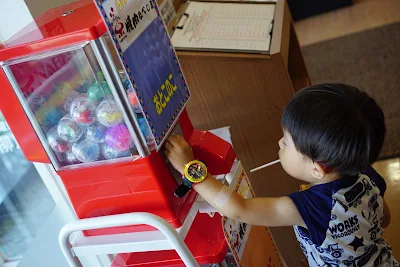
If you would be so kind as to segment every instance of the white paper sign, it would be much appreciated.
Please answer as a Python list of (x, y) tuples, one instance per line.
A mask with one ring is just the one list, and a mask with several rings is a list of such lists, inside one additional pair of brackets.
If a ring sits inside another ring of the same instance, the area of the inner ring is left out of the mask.
[[(235, 220), (225, 217), (223, 217), (222, 222), (226, 239), (231, 250), (238, 265), (240, 266), (240, 262), (242, 258), (243, 254), (249, 235), (251, 229), (251, 225)], [(231, 184), (231, 187), (234, 186), (235, 191), (244, 198), (247, 199), (255, 197), (255, 195), (248, 178), (241, 164), (238, 164), (236, 174)]]

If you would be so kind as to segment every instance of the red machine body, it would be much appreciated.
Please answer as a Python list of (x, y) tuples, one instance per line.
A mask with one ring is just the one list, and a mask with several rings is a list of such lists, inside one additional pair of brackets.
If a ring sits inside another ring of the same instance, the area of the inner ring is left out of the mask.
[[(45, 13), (15, 36), (0, 46), (0, 63), (37, 55), (42, 56), (50, 51), (56, 56), (47, 57), (47, 63), (36, 61), (27, 65), (23, 69), (20, 81), (12, 68), (19, 90), (11, 81), (4, 71), (0, 71), (0, 108), (27, 159), (36, 162), (53, 163), (45, 146), (45, 140), (35, 126), (21, 96), (31, 92), (24, 92), (23, 78), (28, 79), (27, 83), (34, 84), (34, 80), (39, 78), (42, 93), (47, 91), (45, 84), (52, 77), (66, 68), (66, 64), (57, 59), (57, 50), (72, 46), (86, 43), (97, 39), (106, 34), (106, 28), (96, 8), (91, 0), (84, 0), (50, 10)], [(106, 161), (102, 164), (85, 166), (73, 168), (56, 168), (57, 174), (60, 176), (79, 219), (85, 218), (131, 212), (149, 212), (160, 216), (177, 228), (182, 225), (196, 197), (196, 193), (192, 190), (185, 198), (174, 198), (174, 191), (179, 183), (165, 161), (161, 152), (151, 150), (148, 156), (121, 161)], [(194, 130), (186, 111), (183, 111), (178, 123), (186, 139), (193, 146), (196, 157), (207, 164), (210, 173), (215, 175), (228, 173), (236, 157), (231, 145), (208, 132)], [(84, 234), (88, 235), (96, 235), (151, 230), (146, 226), (137, 226), (89, 231)], [(72, 73), (72, 68), (62, 73)], [(74, 88), (74, 81), (70, 83)]]
[[(40, 53), (70, 45), (76, 44), (97, 39), (106, 33), (106, 27), (95, 6), (91, 0), (81, 0), (69, 4), (51, 9), (41, 15), (33, 22), (2, 44), (0, 44), (0, 61), (17, 58), (28, 55)], [(69, 11), (73, 11), (70, 15), (66, 15)]]

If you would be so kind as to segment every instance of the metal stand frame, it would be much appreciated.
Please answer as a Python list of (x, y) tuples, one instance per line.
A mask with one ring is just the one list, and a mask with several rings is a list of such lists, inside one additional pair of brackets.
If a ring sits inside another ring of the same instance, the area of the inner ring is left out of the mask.
[[(163, 234), (170, 245), (171, 249), (175, 249), (186, 266), (192, 267), (199, 267), (199, 265), (179, 234), (169, 223), (160, 217), (149, 213), (137, 212), (139, 213), (132, 213), (91, 218), (79, 220), (65, 225), (61, 230), (59, 236), (59, 243), (62, 251), (70, 266), (73, 267), (79, 267), (83, 266), (75, 253), (73, 254), (74, 250), (74, 246), (70, 241), (70, 235), (75, 232), (80, 231), (97, 229), (133, 225), (148, 225), (153, 227)], [(147, 240), (154, 245), (155, 250), (159, 250), (157, 247), (156, 240), (151, 241)], [(120, 252), (136, 252), (144, 249), (134, 251), (128, 249), (131, 251), (124, 251), (124, 249)], [(151, 251), (147, 245), (145, 251)], [(99, 259), (98, 263), (101, 264), (101, 260)], [(166, 240), (158, 240), (164, 242)]]

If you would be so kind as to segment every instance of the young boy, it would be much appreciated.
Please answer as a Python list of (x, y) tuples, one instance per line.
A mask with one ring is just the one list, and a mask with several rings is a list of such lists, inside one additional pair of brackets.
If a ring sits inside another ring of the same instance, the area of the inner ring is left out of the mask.
[[(225, 216), (254, 225), (269, 226), (293, 226), (299, 243), (311, 266), (400, 266), (396, 259), (392, 256), (391, 247), (382, 237), (383, 228), (387, 227), (390, 222), (390, 211), (384, 199), (386, 187), (385, 180), (369, 166), (378, 158), (384, 140), (385, 130), (384, 114), (376, 102), (365, 93), (354, 87), (342, 84), (322, 84), (305, 88), (294, 95), (285, 108), (282, 120), (283, 136), (279, 141), (279, 156), (283, 169), (294, 178), (310, 183), (309, 189), (286, 196), (273, 198), (266, 197), (245, 200), (236, 193), (232, 193), (224, 204), (214, 202), (219, 193), (227, 191), (223, 185), (210, 175), (203, 181), (192, 186), (199, 194)], [(165, 144), (166, 155), (174, 167), (183, 174), (185, 165), (195, 159), (191, 149), (181, 136), (172, 135)]]

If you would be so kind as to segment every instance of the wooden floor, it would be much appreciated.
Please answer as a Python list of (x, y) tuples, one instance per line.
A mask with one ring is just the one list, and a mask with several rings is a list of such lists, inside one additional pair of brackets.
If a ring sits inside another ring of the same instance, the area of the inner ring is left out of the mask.
[(392, 217), (391, 223), (388, 228), (385, 229), (384, 234), (385, 239), (391, 244), (394, 256), (398, 259), (400, 259), (400, 158), (395, 158), (397, 159), (392, 159), (378, 162), (373, 165), (377, 172), (385, 178), (387, 185), (387, 190), (385, 194), (385, 199), (391, 211)]
[(302, 46), (311, 44), (366, 30), (400, 21), (400, 0), (353, 0), (354, 4), (351, 6), (296, 22), (296, 31), (298, 35), (299, 41)]
[[(299, 41), (302, 46), (308, 45), (335, 38), (382, 26), (393, 23), (400, 22), (400, 0), (353, 0), (354, 4), (352, 6), (327, 13), (296, 22), (295, 26)], [(387, 189), (385, 198), (391, 210), (392, 218), (391, 224), (385, 230), (384, 235), (387, 240), (392, 246), (394, 256), (400, 260), (400, 158), (376, 162), (373, 166), (385, 179), (387, 183)]]

